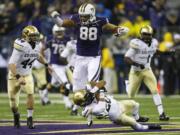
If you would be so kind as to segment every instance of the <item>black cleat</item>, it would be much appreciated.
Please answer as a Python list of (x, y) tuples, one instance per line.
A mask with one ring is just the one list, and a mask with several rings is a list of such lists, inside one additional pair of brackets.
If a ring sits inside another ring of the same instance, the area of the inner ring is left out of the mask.
[(89, 128), (90, 127), (93, 125), (93, 121), (91, 120), (90, 122), (89, 120), (87, 124)]
[(135, 121), (140, 122), (145, 122), (149, 121), (149, 118), (148, 117), (144, 117), (140, 116), (138, 120)]
[(33, 124), (33, 118), (32, 117), (28, 117), (27, 120), (27, 125), (29, 129), (34, 129), (35, 127)]
[(20, 114), (19, 113), (15, 113), (14, 116), (14, 127), (16, 128), (20, 128)]
[(70, 114), (73, 116), (77, 116), (78, 114), (78, 110), (72, 110)]
[(169, 119), (169, 117), (165, 115), (164, 111), (159, 117), (159, 120), (164, 121), (168, 121)]
[(149, 129), (156, 130), (160, 130), (162, 127), (161, 126), (157, 124), (152, 124), (154, 125), (149, 125)]

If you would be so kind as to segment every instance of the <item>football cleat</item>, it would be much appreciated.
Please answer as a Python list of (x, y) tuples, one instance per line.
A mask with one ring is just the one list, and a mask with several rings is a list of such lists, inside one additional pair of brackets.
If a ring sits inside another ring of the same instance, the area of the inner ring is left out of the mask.
[(14, 127), (16, 128), (20, 128), (20, 114), (19, 113), (15, 113), (14, 116)]
[(89, 128), (90, 127), (93, 125), (93, 120), (90, 120), (90, 122), (89, 120), (87, 124)]
[(27, 125), (29, 129), (34, 129), (35, 127), (33, 124), (33, 118), (32, 117), (28, 117), (27, 120)]
[(148, 117), (144, 117), (140, 116), (138, 120), (135, 121), (140, 122), (145, 122), (149, 121), (149, 118)]
[(161, 126), (157, 124), (155, 124), (147, 126), (150, 128), (148, 129), (156, 130), (160, 130), (162, 127)]
[(168, 121), (169, 119), (169, 117), (165, 115), (164, 111), (159, 117), (159, 120), (164, 121)]
[(43, 106), (51, 104), (51, 101), (47, 100), (49, 101), (46, 102), (42, 100), (41, 103)]

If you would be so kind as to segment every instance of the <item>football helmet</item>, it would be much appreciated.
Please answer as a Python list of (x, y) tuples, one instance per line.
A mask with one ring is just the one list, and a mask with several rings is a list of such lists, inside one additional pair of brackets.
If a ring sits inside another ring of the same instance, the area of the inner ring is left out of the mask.
[(52, 29), (52, 31), (53, 35), (57, 38), (61, 38), (60, 39), (64, 37), (65, 32), (65, 28), (63, 27), (59, 27), (59, 26), (55, 24)]
[(31, 42), (36, 42), (40, 40), (40, 34), (38, 30), (35, 26), (31, 25), (29, 25), (25, 27), (22, 31), (22, 36), (26, 41)]
[(95, 9), (94, 5), (93, 5), (89, 3), (84, 3), (86, 4), (82, 4), (79, 8), (78, 13), (82, 24), (86, 24), (85, 25), (90, 23), (94, 21), (96, 17), (95, 16), (95, 11), (96, 13)]
[(152, 27), (148, 25), (144, 26), (140, 29), (140, 38), (145, 42), (149, 44), (150, 44), (152, 39), (153, 31)]
[(80, 90), (76, 92), (75, 93), (73, 96), (73, 100), (76, 105), (84, 107), (85, 106), (91, 104), (94, 99), (94, 94), (89, 92), (86, 90)]

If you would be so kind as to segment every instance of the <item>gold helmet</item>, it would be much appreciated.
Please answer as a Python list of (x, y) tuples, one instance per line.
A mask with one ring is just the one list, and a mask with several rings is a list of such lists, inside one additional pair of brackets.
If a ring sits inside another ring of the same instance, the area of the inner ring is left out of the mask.
[(153, 30), (151, 26), (149, 25), (145, 25), (147, 26), (143, 26), (140, 30), (140, 37), (143, 41), (147, 43), (151, 43), (153, 32)]
[(25, 27), (22, 31), (22, 36), (26, 41), (31, 42), (35, 42), (40, 40), (40, 34), (38, 30), (35, 26), (29, 25)]
[(73, 100), (75, 104), (81, 106), (85, 106), (91, 104), (94, 99), (94, 94), (91, 93), (86, 90), (80, 90), (76, 92), (75, 93), (73, 96)]

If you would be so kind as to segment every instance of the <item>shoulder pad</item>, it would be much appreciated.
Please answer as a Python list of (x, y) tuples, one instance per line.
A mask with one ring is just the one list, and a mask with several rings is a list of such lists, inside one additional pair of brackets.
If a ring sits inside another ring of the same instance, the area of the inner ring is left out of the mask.
[(139, 39), (132, 39), (130, 42), (130, 47), (136, 49), (140, 48), (139, 47)]
[(21, 51), (23, 51), (27, 43), (25, 40), (21, 39), (16, 39), (14, 42), (14, 43), (13, 47), (18, 50)]
[(153, 38), (152, 41), (155, 46), (159, 46), (157, 45), (159, 44), (157, 39)]

